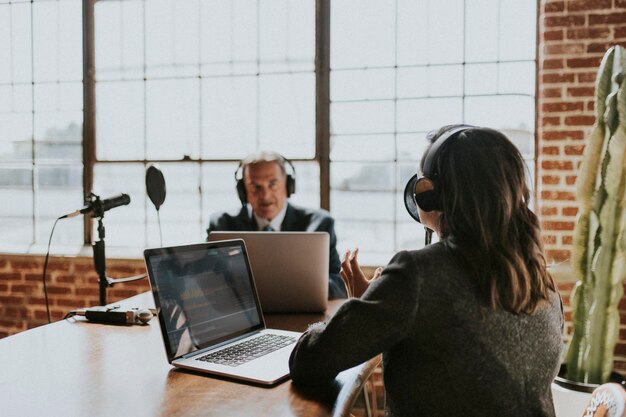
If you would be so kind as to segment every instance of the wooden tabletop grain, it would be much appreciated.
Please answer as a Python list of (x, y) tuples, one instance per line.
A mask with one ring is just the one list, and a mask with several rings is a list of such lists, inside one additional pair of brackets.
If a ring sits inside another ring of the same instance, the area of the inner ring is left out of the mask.
[[(378, 358), (340, 374), (332, 386), (316, 388), (298, 388), (289, 380), (270, 388), (246, 384), (175, 369), (168, 364), (163, 346), (158, 321), (155, 317), (148, 325), (119, 326), (90, 323), (80, 318), (76, 320), (65, 320), (26, 331), (0, 340), (0, 416), (121, 416), (226, 416), (328, 416), (339, 415), (339, 410), (346, 408), (349, 392), (354, 390), (379, 362)], [(266, 315), (266, 326), (303, 332), (309, 324), (328, 319), (340, 305), (341, 301), (332, 301), (326, 314)], [(152, 307), (154, 302), (148, 292), (121, 302), (125, 307)]]

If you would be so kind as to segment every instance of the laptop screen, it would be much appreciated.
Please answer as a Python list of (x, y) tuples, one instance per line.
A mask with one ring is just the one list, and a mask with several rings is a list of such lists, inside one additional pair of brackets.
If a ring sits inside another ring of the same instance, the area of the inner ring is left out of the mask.
[(245, 247), (242, 241), (227, 241), (216, 243), (205, 243), (195, 245), (145, 250), (145, 257), (156, 306), (160, 311), (159, 318), (169, 360), (182, 356), (264, 327), (252, 276), (248, 265)]

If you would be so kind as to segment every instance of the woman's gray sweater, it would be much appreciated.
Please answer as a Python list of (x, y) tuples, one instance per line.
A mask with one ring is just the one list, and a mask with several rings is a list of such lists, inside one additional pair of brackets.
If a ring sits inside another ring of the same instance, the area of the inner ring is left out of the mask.
[(445, 243), (439, 242), (418, 251), (398, 253), (385, 269), (381, 277), (372, 283), (362, 297), (349, 299), (327, 324), (315, 326), (301, 337), (289, 360), (293, 382), (303, 384), (323, 384), (333, 380), (339, 372), (361, 363), (382, 352), (387, 416), (554, 416), (551, 383), (558, 371), (562, 348), (563, 313), (559, 293), (553, 293), (550, 302), (543, 302), (534, 315), (516, 314), (485, 307), (479, 302), (468, 274), (455, 260)]

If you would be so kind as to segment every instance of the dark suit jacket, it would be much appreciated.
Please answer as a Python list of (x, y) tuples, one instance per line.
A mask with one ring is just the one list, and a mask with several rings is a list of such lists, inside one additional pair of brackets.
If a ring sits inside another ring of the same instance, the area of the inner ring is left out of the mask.
[[(327, 211), (320, 209), (312, 209), (295, 206), (288, 203), (285, 217), (281, 226), (281, 231), (323, 231), (328, 233), (330, 237), (329, 268), (329, 299), (347, 297), (345, 286), (340, 275), (340, 259), (336, 247), (336, 235), (334, 229), (334, 220)], [(214, 213), (211, 217), (209, 226), (207, 230), (207, 234), (213, 231), (257, 231), (258, 229), (254, 216), (249, 217), (247, 207), (242, 207), (239, 211)]]

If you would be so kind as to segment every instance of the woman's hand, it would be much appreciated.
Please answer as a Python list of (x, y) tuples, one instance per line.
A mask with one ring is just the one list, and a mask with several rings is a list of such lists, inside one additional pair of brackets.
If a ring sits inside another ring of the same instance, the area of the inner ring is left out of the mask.
[(372, 278), (368, 280), (362, 271), (358, 263), (358, 247), (352, 254), (349, 249), (345, 252), (343, 260), (341, 264), (341, 276), (346, 286), (348, 297), (360, 297), (367, 289), (372, 281), (381, 275), (383, 268), (377, 268)]

